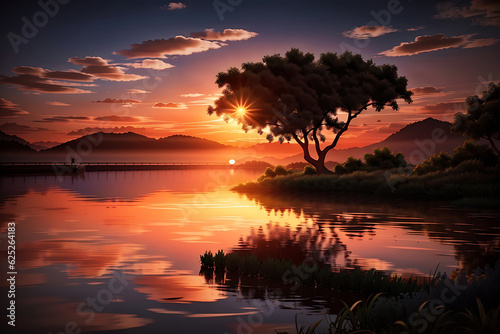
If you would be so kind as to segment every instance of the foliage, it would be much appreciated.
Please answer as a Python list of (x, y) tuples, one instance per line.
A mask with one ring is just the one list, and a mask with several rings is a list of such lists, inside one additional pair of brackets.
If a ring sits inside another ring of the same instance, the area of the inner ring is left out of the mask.
[(215, 254), (214, 259), (214, 264), (216, 269), (219, 270), (224, 270), (226, 266), (226, 262), (224, 252), (223, 250), (220, 250)]
[(475, 159), (480, 161), (486, 166), (495, 166), (498, 161), (498, 157), (492, 149), (486, 145), (477, 144), (469, 140), (462, 145), (455, 148), (453, 156), (451, 158), (451, 166), (456, 166), (462, 162)]
[(383, 294), (378, 292), (378, 294), (369, 296), (366, 301), (360, 300), (356, 302), (350, 307), (343, 301), (344, 307), (338, 314), (335, 321), (329, 323), (330, 332), (339, 333), (352, 333), (356, 331), (363, 331), (363, 333), (375, 333), (375, 323), (372, 315), (372, 311), (376, 301)]
[(419, 165), (415, 166), (414, 171), (415, 174), (420, 175), (426, 174), (431, 172), (435, 172), (440, 170), (444, 170), (451, 166), (451, 157), (448, 153), (444, 152), (440, 152), (439, 154), (434, 154), (430, 156), (427, 160), (425, 160)]
[(492, 82), (488, 85), (488, 90), (483, 92), (483, 96), (481, 98), (476, 95), (467, 97), (465, 101), (466, 107), (466, 113), (460, 113), (455, 114), (454, 121), (452, 128), (453, 131), (460, 132), (469, 137), (476, 140), (482, 138), (489, 140), (492, 149), (500, 156), (500, 151), (493, 140), (500, 140), (500, 82), (496, 85)]
[[(492, 149), (485, 145), (477, 144), (472, 141), (466, 141), (463, 145), (456, 147), (452, 156), (444, 152), (442, 152), (437, 155), (433, 155), (414, 168), (414, 173), (418, 175), (424, 175), (433, 172), (446, 170), (447, 168), (456, 167), (465, 162), (472, 160), (474, 160), (481, 163), (473, 166), (470, 162), (468, 166), (469, 168), (476, 167), (482, 169), (483, 166), (492, 167), (496, 165), (498, 161), (498, 158)], [(473, 171), (473, 169), (466, 170), (465, 165), (459, 168), (464, 171)]]
[[(395, 110), (399, 109), (396, 99), (401, 99), (410, 104), (413, 92), (407, 91), (407, 78), (398, 76), (396, 66), (388, 65), (377, 66), (370, 60), (364, 61), (361, 56), (346, 52), (341, 55), (330, 53), (322, 54), (317, 61), (312, 53), (304, 53), (297, 49), (291, 49), (283, 57), (278, 54), (264, 57), (262, 62), (241, 64), (243, 69), (231, 68), (226, 72), (218, 73), (216, 82), (220, 88), (225, 87), (224, 95), (215, 101), (215, 106), (208, 107), (208, 114), (236, 120), (241, 124), (244, 131), (255, 128), (261, 135), (268, 126), (271, 132), (266, 136), (271, 142), (276, 136), (280, 142), (294, 140), (298, 142), (304, 153), (304, 159), (315, 167), (319, 174), (328, 173), (325, 164), (326, 154), (335, 147), (342, 134), (347, 130), (352, 120), (369, 107), (373, 107), (377, 111), (381, 111), (387, 106)], [(319, 142), (326, 142), (325, 129), (335, 135), (333, 140), (322, 149)], [(309, 142), (315, 144), (317, 159), (312, 158), (309, 151)], [(345, 122), (339, 121), (337, 114), (341, 110), (348, 115)], [(246, 108), (246, 113), (237, 112), (240, 107)]]
[(284, 166), (280, 165), (277, 165), (274, 169), (271, 167), (267, 167), (263, 174), (258, 179), (258, 181), (261, 181), (267, 178), (273, 178), (279, 176), (283, 176), (287, 175), (292, 174), (295, 172), (293, 168), (291, 168), (287, 170)]
[(402, 153), (393, 154), (387, 146), (380, 149), (375, 147), (372, 154), (368, 153), (364, 155), (364, 158), (367, 166), (379, 169), (389, 169), (397, 167), (404, 167), (408, 165)]
[(306, 165), (303, 170), (303, 175), (316, 175), (317, 173), (316, 168), (310, 165)]
[(200, 259), (202, 267), (213, 268), (214, 266), (214, 259), (213, 255), (211, 251), (205, 251), (204, 255), (200, 255)]
[(374, 148), (372, 153), (368, 153), (364, 155), (365, 164), (359, 159), (349, 156), (344, 163), (335, 167), (335, 174), (342, 175), (362, 170), (384, 170), (393, 168), (406, 167), (407, 163), (402, 153), (393, 154), (387, 146), (382, 148)]

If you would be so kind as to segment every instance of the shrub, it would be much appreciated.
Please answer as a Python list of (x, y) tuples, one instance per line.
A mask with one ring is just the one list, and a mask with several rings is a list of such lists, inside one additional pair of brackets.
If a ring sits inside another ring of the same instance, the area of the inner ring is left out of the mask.
[(346, 167), (342, 164), (338, 164), (340, 165), (336, 165), (334, 171), (336, 174), (341, 175), (348, 174), (349, 172)]
[(281, 165), (277, 165), (274, 170), (274, 172), (275, 176), (279, 176), (288, 175), (289, 173), (285, 167)]
[(224, 252), (223, 250), (219, 250), (215, 255), (214, 257), (214, 261), (215, 269), (220, 270), (224, 270), (226, 266), (226, 264)]
[(455, 148), (454, 153), (451, 159), (451, 166), (457, 166), (462, 162), (468, 160), (473, 160), (473, 159), (481, 161), (485, 166), (491, 167), (496, 165), (498, 161), (498, 157), (492, 149), (492, 148), (486, 145), (478, 144), (474, 143), (473, 141), (469, 140), (462, 145)]
[(350, 173), (359, 170), (363, 167), (363, 163), (360, 159), (356, 159), (351, 156), (349, 156), (346, 161), (343, 165), (346, 170)]
[(438, 155), (434, 154), (426, 160), (421, 163), (414, 168), (414, 173), (418, 175), (423, 175), (432, 172), (443, 170), (451, 166), (451, 157), (448, 153), (444, 152), (440, 152)]
[(376, 147), (371, 154), (369, 153), (365, 154), (364, 157), (366, 164), (369, 167), (380, 169), (388, 169), (398, 167), (404, 167), (408, 165), (402, 153), (393, 154), (387, 146), (380, 149)]
[(316, 168), (310, 165), (306, 165), (303, 170), (303, 174), (306, 175), (316, 175), (317, 173), (316, 169), (314, 169)]
[(205, 251), (204, 255), (200, 255), (200, 259), (202, 266), (202, 267), (213, 268), (214, 264), (214, 259), (213, 255), (211, 251)]

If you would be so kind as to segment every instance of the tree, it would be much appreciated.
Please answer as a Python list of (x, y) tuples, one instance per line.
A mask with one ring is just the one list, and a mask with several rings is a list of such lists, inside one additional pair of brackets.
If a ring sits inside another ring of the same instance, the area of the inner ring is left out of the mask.
[[(220, 88), (224, 87), (223, 95), (208, 110), (209, 115), (214, 114), (227, 120), (233, 119), (242, 125), (243, 130), (256, 129), (259, 134), (269, 131), (267, 138), (270, 142), (275, 138), (282, 142), (294, 139), (302, 148), (305, 160), (316, 168), (318, 174), (331, 173), (325, 166), (325, 159), (328, 152), (336, 146), (342, 134), (347, 131), (352, 121), (363, 111), (371, 106), (378, 112), (388, 106), (395, 110), (399, 108), (396, 100), (401, 98), (408, 103), (412, 102), (411, 97), (413, 93), (407, 90), (407, 78), (398, 76), (396, 66), (388, 65), (377, 66), (370, 60), (364, 61), (361, 56), (346, 52), (339, 56), (333, 53), (324, 53), (316, 62), (313, 54), (292, 49), (282, 57), (278, 54), (264, 57), (262, 62), (254, 63), (243, 63), (241, 69), (233, 68), (218, 74), (216, 82)], [(326, 136), (322, 133), (325, 129), (333, 133), (334, 137), (322, 148), (321, 143), (326, 141)], [(311, 155), (309, 143), (313, 144), (317, 159)], [(338, 113), (343, 113), (346, 120), (339, 120)]]
[(456, 132), (460, 132), (464, 135), (476, 140), (483, 138), (488, 140), (493, 150), (500, 156), (500, 149), (495, 145), (495, 140), (500, 140), (500, 83), (496, 85), (492, 82), (488, 85), (488, 90), (484, 91), (481, 99), (477, 95), (467, 97), (465, 101), (466, 107), (466, 113), (457, 113), (454, 117), (454, 122), (451, 129)]

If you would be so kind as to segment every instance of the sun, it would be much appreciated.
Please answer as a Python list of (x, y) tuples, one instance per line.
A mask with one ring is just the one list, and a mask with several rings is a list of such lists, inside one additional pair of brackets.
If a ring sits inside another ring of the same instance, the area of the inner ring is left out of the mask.
[(236, 161), (234, 159), (230, 159), (229, 162), (230, 165), (234, 165)]
[(245, 106), (238, 106), (236, 109), (237, 114), (241, 116), (245, 114), (247, 110)]

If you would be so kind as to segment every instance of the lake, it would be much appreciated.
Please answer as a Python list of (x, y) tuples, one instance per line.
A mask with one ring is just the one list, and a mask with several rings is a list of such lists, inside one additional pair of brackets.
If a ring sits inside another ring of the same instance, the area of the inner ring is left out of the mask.
[[(359, 266), (405, 275), (427, 275), (436, 269), (449, 273), (457, 268), (475, 268), (498, 254), (500, 235), (498, 216), (480, 211), (467, 211), (445, 206), (441, 203), (419, 202), (400, 199), (384, 201), (366, 197), (341, 194), (330, 196), (294, 196), (283, 194), (248, 196), (230, 191), (231, 186), (258, 177), (260, 170), (196, 170), (117, 172), (89, 172), (79, 176), (1, 176), (0, 214), (2, 231), (2, 262), (6, 263), (6, 229), (9, 222), (16, 222), (16, 330), (41, 333), (66, 333), (114, 331), (121, 333), (271, 333), (293, 329), (294, 316), (298, 314), (299, 322), (312, 323), (336, 308), (330, 302), (358, 298), (348, 294), (333, 295), (318, 289), (286, 289), (277, 283), (237, 277), (215, 277), (200, 272), (199, 255), (205, 251), (230, 250), (262, 240), (289, 238), (308, 246), (311, 252), (326, 252), (326, 261), (336, 268)], [(3, 278), (2, 289), (7, 288)]]

